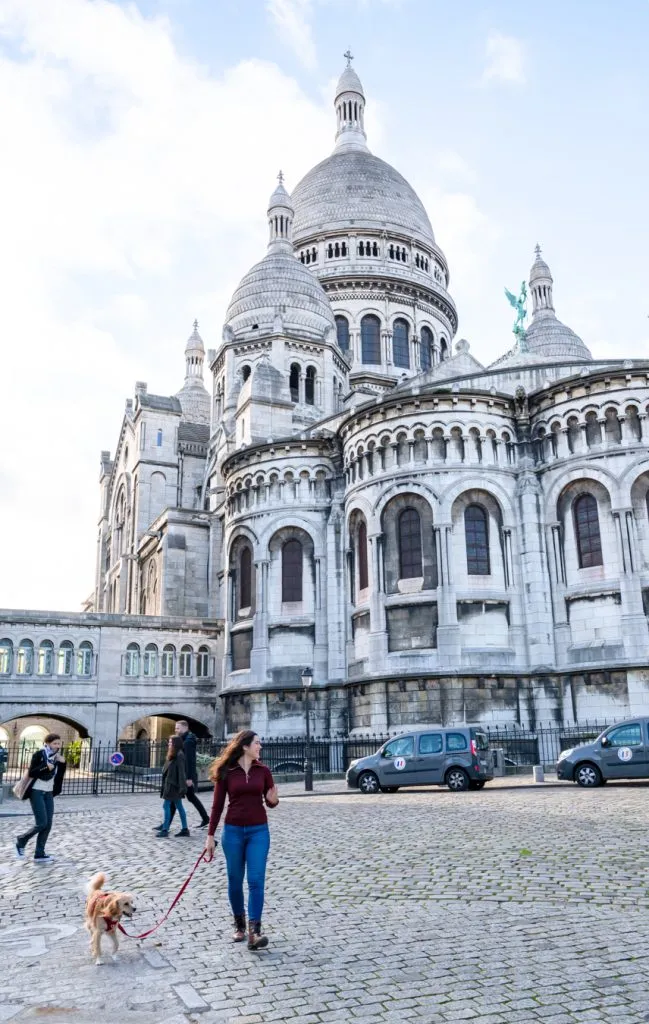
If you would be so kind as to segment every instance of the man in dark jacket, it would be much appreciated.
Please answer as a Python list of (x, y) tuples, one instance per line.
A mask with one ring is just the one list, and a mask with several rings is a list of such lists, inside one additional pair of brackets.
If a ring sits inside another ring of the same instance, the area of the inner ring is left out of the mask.
[(201, 817), (199, 828), (207, 827), (209, 823), (209, 816), (197, 795), (197, 788), (198, 776), (196, 760), (196, 736), (190, 731), (188, 722), (184, 720), (178, 720), (175, 726), (175, 733), (183, 738), (187, 780), (187, 799), (197, 810)]

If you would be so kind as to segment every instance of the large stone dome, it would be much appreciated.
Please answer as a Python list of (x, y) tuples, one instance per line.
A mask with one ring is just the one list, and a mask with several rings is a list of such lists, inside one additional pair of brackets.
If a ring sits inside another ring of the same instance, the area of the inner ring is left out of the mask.
[(336, 151), (306, 174), (293, 191), (291, 196), (295, 211), (293, 234), (296, 245), (312, 234), (325, 230), (360, 229), (394, 230), (420, 240), (429, 246), (435, 245), (433, 231), (423, 204), (407, 181), (391, 166), (365, 149)]
[(272, 250), (244, 276), (234, 293), (226, 312), (225, 325), (236, 335), (254, 330), (260, 334), (281, 331), (309, 336), (322, 340), (329, 330), (336, 330), (330, 303), (320, 283), (307, 267), (301, 264), (291, 251)]

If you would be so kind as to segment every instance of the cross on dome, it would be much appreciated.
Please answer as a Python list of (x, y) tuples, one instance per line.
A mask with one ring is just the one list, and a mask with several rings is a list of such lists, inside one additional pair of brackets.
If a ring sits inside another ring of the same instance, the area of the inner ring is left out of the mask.
[(284, 179), (283, 170), (282, 172), (281, 168), (277, 176), (277, 179), (280, 185), (283, 185)]
[(354, 58), (353, 53), (352, 55), (351, 51), (349, 47), (348, 49), (343, 55), (346, 59), (347, 61), (347, 65), (346, 65), (349, 69), (351, 66), (351, 62)]

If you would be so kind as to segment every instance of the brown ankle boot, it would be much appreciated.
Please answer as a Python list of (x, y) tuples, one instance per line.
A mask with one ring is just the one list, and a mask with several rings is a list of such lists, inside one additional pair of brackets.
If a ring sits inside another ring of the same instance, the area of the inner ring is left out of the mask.
[(268, 946), (268, 938), (261, 935), (261, 921), (256, 921), (250, 920), (248, 926), (248, 950), (259, 950)]
[(233, 922), (234, 920), (234, 925), (233, 942), (240, 942), (244, 941), (246, 933), (246, 919), (245, 914), (241, 915), (234, 915)]

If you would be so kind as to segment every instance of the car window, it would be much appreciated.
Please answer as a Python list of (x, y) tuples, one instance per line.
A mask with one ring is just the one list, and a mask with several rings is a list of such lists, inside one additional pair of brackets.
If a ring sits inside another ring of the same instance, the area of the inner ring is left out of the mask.
[(488, 737), (483, 733), (479, 731), (474, 731), (473, 736), (475, 741), (476, 747), (479, 751), (485, 751), (489, 750), (489, 744)]
[(607, 736), (610, 746), (616, 747), (642, 745), (641, 728), (640, 723), (629, 723), (631, 724), (622, 725), (608, 733)]
[(443, 740), (441, 734), (426, 734), (419, 737), (419, 754), (431, 754), (441, 752), (443, 748)]
[(411, 736), (407, 737), (401, 737), (390, 742), (383, 750), (383, 756), (389, 758), (401, 756), (412, 756), (414, 753), (414, 738)]
[(466, 736), (461, 733), (449, 732), (446, 736), (446, 747), (447, 751), (462, 751), (468, 749), (468, 744)]

